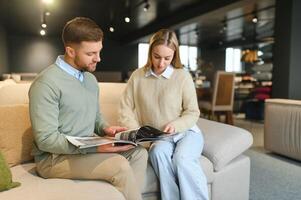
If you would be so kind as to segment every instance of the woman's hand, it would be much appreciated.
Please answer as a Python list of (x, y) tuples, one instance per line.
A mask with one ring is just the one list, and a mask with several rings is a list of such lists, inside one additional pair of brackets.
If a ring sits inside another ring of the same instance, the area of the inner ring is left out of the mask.
[(175, 127), (170, 124), (167, 124), (164, 129), (163, 131), (168, 133), (171, 134), (175, 133)]
[(127, 130), (127, 129), (126, 127), (114, 126), (110, 126), (112, 127), (108, 127), (103, 129), (106, 135), (111, 136), (109, 137), (114, 137), (116, 133)]
[(133, 145), (129, 145), (115, 146), (114, 143), (112, 144), (101, 145), (97, 147), (97, 152), (100, 153), (114, 153), (127, 151), (136, 147)]

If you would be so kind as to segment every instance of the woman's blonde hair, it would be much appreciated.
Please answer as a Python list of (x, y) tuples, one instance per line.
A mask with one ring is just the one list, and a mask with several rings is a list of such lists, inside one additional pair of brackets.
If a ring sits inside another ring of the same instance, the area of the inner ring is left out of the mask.
[(174, 68), (183, 68), (183, 66), (181, 63), (180, 57), (179, 54), (179, 45), (175, 32), (172, 31), (167, 29), (162, 29), (158, 31), (151, 37), (149, 44), (149, 47), (147, 63), (144, 66), (146, 70), (150, 69), (152, 66), (152, 61), (151, 59), (152, 55), (152, 51), (155, 46), (160, 45), (165, 45), (173, 50), (174, 50), (174, 55), (172, 60), (171, 63)]

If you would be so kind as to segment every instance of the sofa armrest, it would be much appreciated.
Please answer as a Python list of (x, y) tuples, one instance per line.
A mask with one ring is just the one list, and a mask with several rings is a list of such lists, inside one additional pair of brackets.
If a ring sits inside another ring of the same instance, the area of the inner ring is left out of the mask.
[(213, 164), (214, 170), (218, 171), (226, 165), (235, 158), (241, 154), (251, 146), (253, 142), (253, 138), (251, 134), (247, 130), (229, 125), (221, 123), (200, 118), (197, 123), (197, 124), (202, 131), (204, 138), (204, 148), (202, 154), (210, 160)]

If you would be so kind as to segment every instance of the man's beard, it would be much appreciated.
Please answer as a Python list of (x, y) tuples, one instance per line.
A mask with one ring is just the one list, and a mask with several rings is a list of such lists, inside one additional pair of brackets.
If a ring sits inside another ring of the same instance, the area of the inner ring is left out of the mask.
[(97, 63), (93, 63), (86, 65), (81, 63), (76, 60), (74, 62), (77, 67), (78, 67), (80, 71), (89, 72), (93, 72), (97, 69), (96, 68)]

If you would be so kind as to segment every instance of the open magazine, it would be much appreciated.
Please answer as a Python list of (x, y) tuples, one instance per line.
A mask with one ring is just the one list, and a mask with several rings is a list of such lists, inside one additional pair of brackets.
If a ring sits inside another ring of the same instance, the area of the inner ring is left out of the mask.
[(164, 137), (168, 137), (169, 135), (164, 132), (150, 126), (143, 126), (137, 129), (128, 130), (117, 133), (114, 138), (102, 137), (98, 136), (86, 137), (78, 137), (70, 136), (66, 135), (67, 140), (74, 145), (80, 148), (86, 148), (103, 145), (108, 144), (122, 145), (129, 144), (137, 146), (139, 143), (147, 141), (152, 141), (160, 139)]

